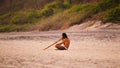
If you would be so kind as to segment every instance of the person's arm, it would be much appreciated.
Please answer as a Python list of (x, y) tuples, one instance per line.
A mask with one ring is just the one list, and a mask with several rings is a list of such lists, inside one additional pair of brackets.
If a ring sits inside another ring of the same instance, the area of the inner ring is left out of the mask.
[(62, 45), (60, 44), (64, 44), (65, 40), (63, 39), (61, 39), (61, 41), (56, 44)]

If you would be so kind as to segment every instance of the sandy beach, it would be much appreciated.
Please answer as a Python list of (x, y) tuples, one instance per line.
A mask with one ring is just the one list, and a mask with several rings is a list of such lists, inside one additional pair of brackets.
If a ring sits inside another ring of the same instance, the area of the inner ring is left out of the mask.
[[(120, 31), (118, 30), (115, 31), (111, 30), (112, 31), (108, 30), (108, 31), (103, 30), (101, 31), (71, 31), (73, 32), (68, 31), (56, 31), (38, 32), (21, 32), (15, 33), (17, 32), (7, 33), (0, 33), (0, 68), (120, 68)], [(70, 46), (68, 50), (55, 50), (57, 49), (53, 46), (46, 50), (42, 50), (46, 47), (50, 45), (56, 41), (61, 37), (61, 33), (63, 32), (66, 32), (68, 35), (71, 41)]]

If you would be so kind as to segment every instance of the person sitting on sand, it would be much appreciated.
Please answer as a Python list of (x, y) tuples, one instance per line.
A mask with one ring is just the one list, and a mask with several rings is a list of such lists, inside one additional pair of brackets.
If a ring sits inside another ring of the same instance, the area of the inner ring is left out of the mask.
[(55, 45), (55, 47), (59, 50), (67, 50), (69, 48), (70, 42), (69, 38), (68, 38), (66, 33), (62, 33), (62, 39), (61, 40), (63, 41)]

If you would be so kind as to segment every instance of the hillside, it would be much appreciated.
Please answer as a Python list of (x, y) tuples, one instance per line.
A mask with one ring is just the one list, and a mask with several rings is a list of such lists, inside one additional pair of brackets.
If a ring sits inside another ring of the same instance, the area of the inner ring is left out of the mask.
[(103, 23), (107, 22), (120, 23), (120, 1), (118, 0), (19, 0), (0, 0), (0, 32), (22, 31), (27, 31), (40, 30), (38, 31), (53, 30), (64, 29), (68, 28), (73, 25), (78, 24), (80, 24), (84, 22), (84, 21), (93, 20), (99, 20), (105, 22)]

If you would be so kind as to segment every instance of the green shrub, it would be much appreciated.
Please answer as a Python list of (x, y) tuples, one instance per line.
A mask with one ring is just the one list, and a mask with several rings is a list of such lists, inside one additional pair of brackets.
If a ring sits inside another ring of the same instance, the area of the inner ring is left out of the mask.
[(114, 8), (114, 7), (118, 6), (119, 2), (119, 0), (102, 0), (102, 1), (97, 3), (93, 5), (94, 7), (90, 9), (92, 9), (94, 13), (96, 13), (104, 11), (108, 9)]
[(7, 32), (14, 31), (15, 27), (14, 29), (15, 25), (6, 25), (2, 26), (1, 24), (0, 28), (0, 32)]
[(88, 4), (76, 4), (78, 5), (73, 5), (70, 9), (66, 10), (68, 13), (75, 12), (79, 12), (84, 9), (88, 7), (90, 5)]
[[(67, 22), (67, 24), (71, 26), (71, 25), (78, 24), (85, 20), (86, 19), (91, 18), (93, 15), (103, 11), (105, 11), (118, 5), (118, 0), (104, 0), (102, 1), (97, 3), (87, 4), (80, 4), (74, 5), (70, 8), (69, 6), (69, 9), (68, 9), (63, 12), (62, 12), (59, 14), (53, 15), (55, 16), (51, 17), (55, 19), (49, 20), (49, 22), (44, 22), (46, 23), (42, 22), (40, 22), (45, 24), (42, 26), (46, 26), (45, 27), (42, 28), (46, 30), (47, 30), (55, 28), (54, 29), (56, 28), (57, 29), (55, 26), (57, 26), (53, 24), (58, 23), (59, 23), (59, 27), (58, 28), (62, 27), (62, 24), (66, 24)], [(50, 8), (48, 9), (52, 11), (50, 13), (52, 14), (48, 14), (48, 16), (53, 14), (56, 12), (54, 12), (56, 9), (55, 3), (51, 3), (53, 4), (48, 6)], [(45, 28), (47, 25), (49, 27)], [(69, 4), (67, 1), (66, 4)], [(63, 23), (64, 21), (65, 23)]]
[(21, 25), (9, 24), (11, 25), (0, 25), (0, 32), (9, 32), (16, 31), (16, 32), (29, 30), (29, 29), (31, 26), (31, 24), (27, 24)]
[(40, 25), (40, 30), (46, 31), (47, 30), (55, 30), (60, 29), (63, 24), (64, 23), (59, 21), (61, 21), (61, 18), (58, 18), (56, 14), (55, 16), (50, 17), (45, 19), (41, 21), (39, 25)]
[(65, 8), (70, 8), (72, 6), (70, 2), (66, 1), (63, 3), (64, 8), (67, 9)]
[(15, 13), (11, 19), (11, 23), (16, 24), (21, 24), (32, 23), (37, 22), (37, 19), (38, 21), (40, 17), (41, 19), (40, 11), (38, 10), (30, 10), (28, 11), (20, 11)]
[(49, 8), (45, 8), (41, 11), (41, 15), (44, 17), (47, 17), (51, 15), (53, 15), (53, 9)]
[[(71, 23), (73, 23), (73, 24), (78, 24), (80, 23), (86, 19), (92, 18), (93, 15), (97, 14), (97, 13), (102, 12), (107, 10), (116, 7), (119, 4), (119, 1), (118, 0), (103, 0), (104, 1), (98, 2), (98, 3), (90, 4), (87, 6), (86, 7), (83, 7), (83, 9), (79, 12), (79, 16), (77, 15), (78, 17), (76, 19), (73, 18), (73, 20), (71, 19), (72, 20)], [(73, 16), (72, 16), (73, 17)]]
[(103, 20), (108, 21), (120, 21), (120, 4), (119, 6), (110, 10), (106, 15), (105, 19)]
[(26, 31), (30, 29), (30, 27), (34, 24), (31, 24), (27, 23), (29, 24), (20, 25), (16, 25), (15, 30), (13, 30), (18, 32), (21, 31)]
[(38, 20), (42, 17), (40, 11), (41, 10), (37, 10), (33, 9), (31, 10), (26, 12), (27, 22), (28, 23), (33, 23), (38, 21), (36, 20)]
[(42, 16), (43, 16), (47, 17), (52, 15), (58, 12), (60, 12), (66, 9), (67, 8), (69, 8), (69, 4), (65, 3), (62, 3), (58, 1), (59, 2), (53, 2), (46, 5), (41, 11)]
[[(40, 10), (36, 9), (18, 10), (22, 8), (21, 4), (22, 2), (19, 5), (15, 4), (19, 7), (15, 7), (14, 9), (14, 4), (12, 9), (15, 10), (11, 15), (11, 13), (3, 14), (0, 17), (0, 30), (1, 32), (12, 31), (21, 31), (30, 30), (30, 28), (34, 28), (32, 26), (33, 24), (37, 24), (39, 26), (36, 28), (43, 30), (53, 30), (60, 29), (65, 26), (66, 28), (66, 25), (69, 26), (77, 24), (79, 24), (87, 19), (93, 19), (93, 15), (94, 16), (100, 13), (102, 14), (98, 15), (103, 17), (100, 18), (103, 18), (105, 16), (104, 20), (107, 21), (120, 21), (120, 5), (117, 7), (120, 2), (120, 0), (103, 0), (100, 2), (89, 4), (71, 4), (71, 2), (69, 2), (73, 0), (67, 0), (63, 2), (63, 3), (59, 1), (55, 1), (47, 4), (44, 8)], [(3, 23), (7, 23), (9, 24), (4, 24), (3, 26)], [(38, 0), (35, 0), (35, 4), (37, 1)], [(33, 4), (32, 1), (31, 4)], [(2, 11), (1, 9), (0, 11)], [(103, 13), (101, 12), (105, 12)], [(37, 6), (36, 7), (37, 9)], [(37, 23), (38, 22), (40, 23)]]
[(11, 23), (16, 24), (23, 24), (27, 23), (27, 19), (26, 15), (22, 14), (18, 14), (14, 15), (11, 19)]
[(41, 17), (40, 12), (39, 10), (32, 9), (28, 11), (27, 12), (27, 17), (32, 18), (30, 19), (35, 18), (40, 18)]
[(11, 20), (12, 13), (7, 13), (0, 16), (0, 24), (3, 25), (9, 24), (10, 18)]
[(5, 14), (0, 16), (0, 20), (6, 19), (6, 18), (11, 16), (11, 14), (9, 13)]
[(62, 29), (69, 27), (69, 25), (78, 24), (81, 16), (83, 14), (78, 13), (90, 5), (87, 4), (85, 5), (86, 4), (81, 5), (83, 4), (78, 4), (80, 5), (75, 5), (69, 9), (66, 10), (60, 13), (58, 13), (48, 18), (47, 18), (40, 22), (41, 24), (40, 25), (40, 29), (43, 30), (54, 30), (61, 29), (64, 28)]

